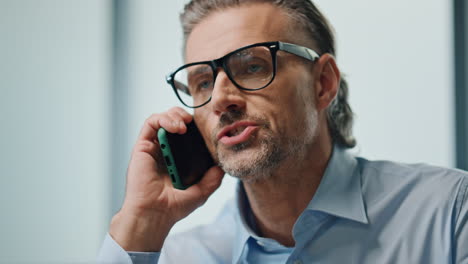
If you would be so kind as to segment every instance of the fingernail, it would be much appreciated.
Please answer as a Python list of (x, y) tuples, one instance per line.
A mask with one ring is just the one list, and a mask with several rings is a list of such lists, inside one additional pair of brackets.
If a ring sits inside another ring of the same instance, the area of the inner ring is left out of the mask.
[(185, 124), (183, 121), (179, 121), (179, 127), (182, 128), (186, 125)]

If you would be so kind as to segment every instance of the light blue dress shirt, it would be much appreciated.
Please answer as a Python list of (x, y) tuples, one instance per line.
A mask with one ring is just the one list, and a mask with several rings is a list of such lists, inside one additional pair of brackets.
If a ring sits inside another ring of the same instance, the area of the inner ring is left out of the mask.
[(382, 264), (391, 263), (416, 264), (440, 264), (445, 263), (468, 264), (468, 173), (459, 170), (447, 169), (421, 164), (410, 165), (385, 161), (371, 161), (353, 156), (343, 149), (335, 147), (330, 161), (318, 189), (307, 207), (297, 220), (292, 231), (296, 243), (294, 248), (285, 247), (271, 239), (259, 237), (255, 231), (255, 225), (242, 184), (238, 185), (236, 198), (227, 204), (214, 223), (196, 228), (167, 238), (161, 253), (148, 253), (126, 252), (107, 234), (98, 258), (99, 262), (106, 263), (203, 263), (329, 263)]

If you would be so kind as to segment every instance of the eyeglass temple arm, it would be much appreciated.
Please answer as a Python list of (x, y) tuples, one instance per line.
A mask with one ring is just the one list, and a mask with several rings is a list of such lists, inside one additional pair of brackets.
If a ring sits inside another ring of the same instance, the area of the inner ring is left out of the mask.
[(166, 77), (166, 81), (168, 84), (172, 84), (171, 82), (173, 81), (175, 86), (179, 90), (187, 94), (187, 95), (191, 95), (189, 90), (187, 89), (189, 88), (182, 83), (172, 78), (174, 77), (170, 75), (167, 75)]
[(311, 61), (314, 61), (320, 57), (316, 52), (311, 49), (293, 44), (283, 42), (279, 42), (279, 50), (282, 50), (296, 55), (302, 57)]

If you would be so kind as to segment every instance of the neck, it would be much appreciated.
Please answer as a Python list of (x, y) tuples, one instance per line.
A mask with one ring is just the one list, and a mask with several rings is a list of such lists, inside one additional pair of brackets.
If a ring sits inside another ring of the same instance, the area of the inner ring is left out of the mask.
[(243, 184), (256, 221), (257, 228), (261, 236), (271, 238), (286, 246), (291, 247), (295, 245), (295, 243), (292, 233), (293, 226), (300, 215), (305, 209), (314, 195), (319, 185), (327, 165), (332, 152), (332, 145), (331, 140), (320, 140), (318, 137), (315, 145), (310, 148), (304, 160), (288, 160), (269, 177), (265, 180), (252, 182), (244, 182)]

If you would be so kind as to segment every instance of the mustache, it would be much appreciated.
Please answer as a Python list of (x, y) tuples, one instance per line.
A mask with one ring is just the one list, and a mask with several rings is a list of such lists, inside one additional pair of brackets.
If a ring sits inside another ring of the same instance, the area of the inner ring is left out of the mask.
[(217, 128), (220, 129), (237, 121), (239, 121), (247, 118), (247, 115), (243, 111), (235, 109), (233, 109), (228, 112), (223, 113), (220, 118), (219, 121)]

